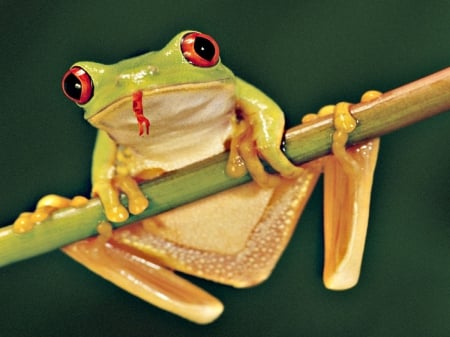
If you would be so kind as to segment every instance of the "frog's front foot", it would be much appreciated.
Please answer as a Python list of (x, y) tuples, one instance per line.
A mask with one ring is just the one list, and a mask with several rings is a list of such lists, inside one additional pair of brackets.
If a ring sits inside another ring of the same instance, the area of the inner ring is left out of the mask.
[[(141, 213), (148, 207), (149, 201), (142, 192), (134, 179), (127, 175), (119, 175), (110, 180), (103, 180), (95, 183), (93, 187), (93, 195), (98, 196), (102, 203), (106, 217), (109, 221), (116, 222), (122, 222), (128, 219), (130, 213), (135, 215)], [(120, 192), (122, 192), (128, 197), (128, 210), (120, 201)]]
[(43, 197), (37, 202), (36, 208), (34, 212), (25, 212), (19, 215), (19, 216), (15, 221), (13, 225), (13, 231), (16, 233), (25, 233), (30, 231), (33, 229), (34, 225), (43, 221), (48, 218), (51, 214), (60, 209), (68, 207), (79, 207), (83, 206), (87, 203), (88, 199), (82, 196), (76, 196), (71, 199), (56, 195), (52, 194)]
[[(227, 166), (227, 174), (233, 177), (238, 177), (243, 175), (248, 172), (260, 187), (276, 187), (280, 182), (280, 177), (291, 179), (299, 177), (304, 171), (302, 167), (296, 166), (292, 164), (280, 148), (281, 141), (273, 141), (254, 131), (248, 121), (242, 120), (234, 123), (234, 133), (231, 141), (229, 158)], [(261, 159), (265, 160), (278, 174), (271, 174), (266, 171)]]

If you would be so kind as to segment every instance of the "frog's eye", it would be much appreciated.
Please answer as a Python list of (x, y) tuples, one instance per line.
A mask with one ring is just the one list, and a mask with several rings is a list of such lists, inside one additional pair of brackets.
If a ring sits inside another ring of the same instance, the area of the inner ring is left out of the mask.
[(219, 60), (219, 47), (217, 43), (211, 36), (197, 32), (192, 32), (187, 34), (182, 38), (181, 43), (181, 50), (186, 60), (190, 63), (196, 66), (203, 67), (211, 67), (217, 64)]
[(94, 86), (90, 76), (85, 70), (80, 67), (75, 66), (68, 70), (63, 77), (62, 82), (62, 88), (65, 95), (71, 100), (79, 104), (85, 104), (92, 98)]

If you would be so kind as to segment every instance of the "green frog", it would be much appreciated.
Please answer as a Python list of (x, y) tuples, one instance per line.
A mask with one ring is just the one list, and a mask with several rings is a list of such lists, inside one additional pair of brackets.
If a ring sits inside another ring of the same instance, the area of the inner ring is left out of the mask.
[[(263, 92), (236, 76), (221, 62), (218, 43), (210, 36), (196, 31), (185, 31), (176, 35), (163, 49), (127, 59), (112, 65), (90, 62), (76, 62), (65, 74), (62, 81), (63, 93), (84, 110), (84, 118), (98, 130), (92, 165), (92, 195), (101, 200), (107, 220), (113, 223), (125, 221), (130, 214), (139, 214), (149, 206), (149, 201), (139, 188), (139, 183), (182, 168), (226, 151), (230, 153), (226, 170), (233, 178), (250, 172), (252, 182), (113, 231), (108, 223), (99, 224), (99, 237), (83, 240), (63, 248), (66, 253), (98, 274), (148, 302), (198, 323), (208, 323), (220, 315), (224, 307), (219, 300), (174, 273), (178, 271), (237, 287), (248, 287), (260, 283), (269, 276), (290, 238), (303, 208), (321, 172), (330, 172), (329, 195), (346, 202), (328, 201), (331, 216), (326, 234), (327, 248), (324, 279), (328, 288), (341, 289), (353, 286), (357, 282), (368, 216), (354, 207), (367, 208), (367, 185), (369, 196), (377, 142), (366, 143), (351, 151), (345, 151), (346, 135), (357, 125), (345, 105), (336, 112), (336, 150), (338, 159), (322, 159), (300, 166), (293, 165), (282, 151), (285, 122), (281, 108)], [(19, 217), (14, 226), (16, 232), (27, 232), (58, 208), (83, 204), (83, 199), (69, 199), (49, 194), (39, 202), (36, 212)], [(120, 193), (127, 195), (128, 208), (120, 202)], [(276, 174), (266, 173), (263, 162), (271, 166)], [(344, 226), (334, 222), (346, 215)]]

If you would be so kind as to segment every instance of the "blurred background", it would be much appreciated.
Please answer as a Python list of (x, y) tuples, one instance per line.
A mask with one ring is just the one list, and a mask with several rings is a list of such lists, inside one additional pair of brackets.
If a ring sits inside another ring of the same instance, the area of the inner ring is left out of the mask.
[[(160, 49), (180, 30), (195, 29), (213, 35), (220, 44), (222, 61), (238, 75), (262, 89), (278, 102), (286, 112), (289, 127), (298, 124), (305, 113), (317, 111), (322, 105), (344, 100), (357, 101), (361, 93), (368, 89), (389, 90), (450, 66), (450, 1), (298, 1), (178, 1), (163, 0), (141, 1), (2, 1), (0, 5), (0, 64), (2, 77), (0, 125), (1, 161), (0, 226), (9, 225), (20, 212), (31, 209), (43, 194), (56, 193), (68, 196), (89, 194), (91, 154), (96, 131), (82, 119), (82, 111), (62, 95), (60, 88), (61, 77), (72, 63), (79, 60), (113, 63), (142, 51)], [(374, 184), (369, 228), (361, 278), (356, 288), (345, 292), (331, 292), (324, 289), (321, 280), (322, 257), (322, 192), (320, 183), (299, 222), (295, 235), (270, 279), (256, 288), (239, 290), (192, 278), (194, 282), (224, 301), (225, 313), (210, 326), (197, 326), (142, 302), (96, 276), (57, 251), (2, 268), (0, 272), (0, 333), (1, 337), (22, 336), (369, 336), (449, 336), (450, 274), (449, 262), (450, 252), (450, 159), (448, 155), (450, 116), (446, 113), (383, 137)]]

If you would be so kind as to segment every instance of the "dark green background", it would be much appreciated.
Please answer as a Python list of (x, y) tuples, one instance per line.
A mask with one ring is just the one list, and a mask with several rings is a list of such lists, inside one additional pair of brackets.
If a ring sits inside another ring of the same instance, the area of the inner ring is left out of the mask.
[[(52, 192), (67, 195), (88, 194), (90, 186), (90, 157), (96, 132), (83, 120), (81, 111), (60, 93), (60, 78), (70, 64), (82, 59), (111, 63), (141, 51), (161, 48), (174, 34), (185, 29), (197, 29), (213, 35), (221, 45), (222, 59), (235, 73), (262, 88), (284, 108), (290, 125), (297, 124), (303, 114), (315, 111), (322, 105), (342, 100), (356, 101), (363, 91), (373, 88), (385, 91), (432, 73), (450, 65), (450, 1), (244, 1), (173, 1), (163, 0), (139, 1), (43, 1), (23, 2), (2, 0), (0, 7), (1, 108), (0, 119), (1, 164), (0, 225), (9, 225), (18, 213), (31, 208), (40, 196)], [(322, 254), (322, 190), (318, 188), (310, 200), (291, 243), (270, 279), (262, 285), (248, 290), (239, 290), (199, 280), (193, 280), (225, 302), (226, 310), (218, 321), (208, 326), (197, 326), (146, 304), (95, 276), (59, 252), (54, 252), (0, 269), (0, 336), (336, 336), (450, 336), (450, 247), (449, 114), (444, 114), (383, 137), (375, 178), (369, 230), (361, 279), (357, 287), (347, 292), (329, 292), (321, 284)]]

